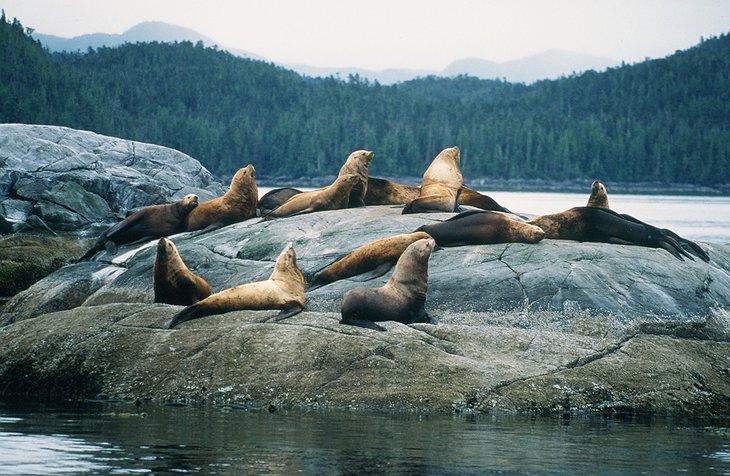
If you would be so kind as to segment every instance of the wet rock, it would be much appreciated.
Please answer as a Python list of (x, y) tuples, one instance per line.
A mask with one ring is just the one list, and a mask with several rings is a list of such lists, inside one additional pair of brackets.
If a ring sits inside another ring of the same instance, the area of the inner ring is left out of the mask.
[[(431, 254), (426, 309), (437, 324), (384, 323), (385, 333), (338, 324), (341, 294), (355, 286), (382, 286), (390, 274), (363, 283), (356, 278), (336, 282), (307, 294), (305, 312), (279, 323), (272, 320), (278, 311), (239, 311), (194, 320), (168, 331), (164, 325), (181, 307), (153, 303), (152, 270), (156, 242), (121, 247), (117, 256), (97, 255), (95, 261), (64, 267), (13, 298), (2, 311), (0, 381), (30, 358), (34, 367), (54, 375), (69, 367), (59, 364), (77, 359), (83, 375), (94, 375), (96, 397), (199, 403), (390, 408), (425, 411), (516, 411), (544, 413), (587, 410), (714, 415), (730, 413), (730, 382), (727, 357), (730, 353), (730, 246), (702, 243), (711, 262), (677, 260), (664, 250), (629, 246), (547, 240), (534, 244), (506, 244), (445, 248)], [(400, 215), (400, 208), (385, 206), (317, 213), (264, 222), (255, 219), (208, 232), (183, 233), (172, 237), (188, 267), (208, 281), (214, 291), (268, 277), (279, 252), (291, 241), (297, 252), (297, 261), (307, 279), (334, 260), (368, 241), (410, 231), (429, 221), (446, 219), (450, 214)]]

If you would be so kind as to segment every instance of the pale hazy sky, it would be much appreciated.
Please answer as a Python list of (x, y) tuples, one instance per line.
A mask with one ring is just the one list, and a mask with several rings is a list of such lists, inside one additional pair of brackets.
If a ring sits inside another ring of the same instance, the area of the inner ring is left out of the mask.
[(191, 28), (217, 41), (222, 46), (246, 50), (278, 63), (303, 63), (315, 66), (358, 67), (370, 69), (396, 68), (441, 69), (454, 60), (471, 57), (495, 61), (507, 61), (550, 49), (569, 50), (633, 63), (647, 58), (661, 57), (696, 44), (700, 38), (730, 32), (730, 0), (345, 0), (206, 0), (0, 0), (0, 6), (9, 18), (18, 18), (24, 26), (33, 28), (42, 33), (70, 37), (88, 33), (120, 33), (140, 22), (154, 20)]

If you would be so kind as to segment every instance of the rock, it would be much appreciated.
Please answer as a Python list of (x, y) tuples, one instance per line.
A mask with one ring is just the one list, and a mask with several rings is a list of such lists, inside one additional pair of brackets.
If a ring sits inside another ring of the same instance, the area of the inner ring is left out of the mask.
[[(426, 309), (437, 324), (384, 323), (385, 333), (338, 324), (341, 294), (356, 286), (382, 286), (391, 273), (371, 281), (343, 280), (308, 293), (305, 312), (279, 323), (271, 320), (278, 311), (239, 311), (194, 320), (168, 331), (164, 325), (181, 307), (153, 303), (152, 268), (156, 242), (121, 247), (114, 260), (100, 252), (94, 261), (62, 268), (13, 298), (1, 311), (0, 390), (21, 392), (34, 382), (60, 381), (69, 373), (77, 385), (68, 385), (66, 396), (253, 405), (388, 408), (425, 411), (510, 411), (555, 412), (589, 410), (708, 415), (730, 414), (730, 245), (702, 243), (712, 261), (679, 261), (664, 250), (629, 246), (545, 240), (537, 244), (507, 244), (446, 248), (431, 254)], [(292, 241), (299, 265), (308, 280), (325, 265), (368, 241), (413, 230), (426, 222), (448, 218), (450, 214), (400, 215), (401, 208), (384, 206), (316, 213), (263, 222), (257, 218), (209, 232), (184, 233), (172, 237), (190, 270), (206, 279), (215, 292), (238, 284), (268, 278), (278, 253)]]
[(223, 194), (225, 189), (198, 161), (180, 152), (165, 147), (120, 139), (62, 127), (18, 124), (0, 124), (0, 162), (4, 171), (0, 180), (0, 233), (34, 230), (69, 232), (88, 235), (96, 235), (122, 218), (130, 211), (144, 206), (174, 201), (189, 193), (197, 193), (202, 201)]

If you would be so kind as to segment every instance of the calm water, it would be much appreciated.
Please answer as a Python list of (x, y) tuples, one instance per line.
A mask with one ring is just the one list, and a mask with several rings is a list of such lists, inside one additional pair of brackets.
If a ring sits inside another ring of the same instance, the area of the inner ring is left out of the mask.
[(0, 405), (0, 474), (157, 474), (180, 473), (207, 474), (483, 474), (487, 473), (526, 474), (559, 473), (582, 474), (653, 474), (661, 473), (730, 474), (730, 429), (728, 420), (684, 420), (590, 416), (546, 417), (375, 414), (341, 411), (253, 411), (218, 408), (198, 408), (143, 406), (138, 408), (125, 404), (89, 404), (66, 408), (23, 409)]

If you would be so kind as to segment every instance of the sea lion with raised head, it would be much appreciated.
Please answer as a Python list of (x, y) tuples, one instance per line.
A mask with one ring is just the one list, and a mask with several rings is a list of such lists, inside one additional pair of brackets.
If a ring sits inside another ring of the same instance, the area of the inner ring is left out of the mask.
[(402, 213), (405, 214), (431, 212), (453, 212), (457, 210), (459, 194), (463, 185), (463, 178), (459, 167), (460, 155), (458, 147), (453, 147), (442, 150), (429, 166), (423, 176), (418, 198), (407, 204)]
[(263, 217), (280, 206), (292, 197), (303, 192), (300, 190), (289, 187), (284, 187), (271, 190), (259, 198), (257, 206), (258, 215)]
[(218, 228), (250, 219), (256, 216), (256, 208), (258, 200), (258, 191), (255, 181), (255, 170), (252, 164), (238, 170), (232, 179), (229, 187), (224, 195), (201, 203), (195, 210), (188, 215), (186, 222), (186, 231)]
[(365, 150), (358, 150), (351, 153), (339, 171), (338, 177), (350, 174), (358, 176), (358, 182), (352, 187), (347, 207), (349, 208), (365, 206), (364, 197), (366, 196), (368, 185), (368, 167), (370, 162), (374, 156), (374, 152)]
[(168, 330), (182, 323), (196, 318), (240, 310), (281, 310), (275, 320), (280, 320), (295, 315), (303, 310), (305, 300), (304, 291), (304, 278), (296, 263), (296, 253), (290, 244), (278, 257), (271, 275), (267, 280), (243, 284), (222, 291), (211, 295), (195, 304), (187, 307), (175, 315), (167, 325)]
[(264, 217), (265, 221), (275, 218), (281, 218), (301, 214), (329, 210), (333, 210), (346, 208), (349, 202), (351, 189), (359, 182), (358, 175), (347, 174), (337, 178), (331, 185), (322, 189), (303, 192), (293, 196), (283, 204)]
[(432, 238), (417, 240), (408, 246), (397, 261), (393, 274), (388, 282), (380, 288), (355, 288), (344, 293), (342, 301), (340, 323), (368, 328), (380, 331), (386, 330), (374, 322), (391, 320), (407, 324), (421, 322), (429, 322), (429, 317), (424, 308), (428, 284), (428, 263), (430, 256), (436, 245)]
[(680, 260), (687, 257), (693, 260), (695, 256), (707, 262), (710, 256), (697, 244), (681, 237), (667, 229), (660, 229), (628, 215), (617, 213), (611, 209), (591, 206), (592, 207), (575, 207), (559, 213), (539, 216), (528, 222), (541, 228), (545, 231), (545, 238), (632, 245), (664, 249)]
[(152, 239), (167, 236), (185, 231), (185, 220), (189, 213), (199, 205), (197, 194), (189, 194), (174, 203), (147, 206), (131, 214), (118, 223), (104, 231), (98, 238), (92, 248), (76, 261), (83, 261), (88, 259), (104, 248), (110, 255), (116, 254), (118, 245), (132, 243), (144, 239)]
[(607, 190), (604, 184), (597, 180), (592, 183), (591, 192), (589, 199), (586, 206), (591, 207), (610, 208), (608, 200)]
[(405, 249), (412, 243), (420, 239), (430, 239), (429, 233), (417, 231), (412, 233), (396, 235), (376, 240), (361, 246), (329, 266), (315, 276), (307, 291), (311, 291), (336, 281), (367, 273), (369, 279), (383, 275), (396, 263)]
[(506, 243), (536, 243), (543, 239), (545, 233), (540, 227), (514, 219), (504, 213), (478, 210), (470, 210), (452, 217), (447, 220), (421, 226), (415, 231), (424, 231), (434, 238), (437, 245), (445, 247), (455, 246)]
[(195, 303), (211, 295), (211, 289), (206, 281), (189, 270), (180, 256), (178, 249), (172, 241), (163, 237), (158, 242), (157, 251), (153, 267), (153, 278), (154, 302), (188, 306)]

